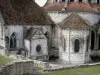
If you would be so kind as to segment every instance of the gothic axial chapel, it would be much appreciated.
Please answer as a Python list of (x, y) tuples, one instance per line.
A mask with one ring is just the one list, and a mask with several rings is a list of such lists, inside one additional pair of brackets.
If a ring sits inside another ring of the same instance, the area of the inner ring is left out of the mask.
[(1, 36), (0, 43), (0, 52), (1, 54), (5, 54), (9, 56), (14, 56), (21, 55), (25, 57), (37, 60), (46, 61), (48, 60), (49, 61), (51, 56), (58, 57), (59, 61), (62, 63), (75, 63), (77, 64), (82, 63), (86, 63), (92, 61), (92, 57), (100, 57), (100, 1), (98, 0), (47, 0), (46, 4), (42, 7), (38, 7), (40, 6), (35, 3), (35, 0), (0, 0), (0, 38)]

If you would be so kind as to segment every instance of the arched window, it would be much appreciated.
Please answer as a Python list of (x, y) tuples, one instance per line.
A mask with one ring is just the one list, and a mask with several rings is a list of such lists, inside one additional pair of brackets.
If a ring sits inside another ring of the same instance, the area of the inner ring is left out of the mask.
[(62, 0), (62, 2), (65, 2), (65, 0)]
[(15, 32), (13, 33), (12, 34), (10, 38), (10, 48), (16, 48), (16, 37)]
[(93, 30), (91, 33), (91, 50), (95, 49), (94, 48), (95, 38), (95, 34)]
[(97, 0), (97, 4), (99, 4), (100, 3), (99, 0)]
[(70, 0), (70, 2), (74, 2), (74, 0)]
[(79, 0), (79, 2), (82, 2), (82, 0)]
[(42, 51), (40, 50), (42, 49), (40, 45), (37, 45), (36, 47), (36, 51), (38, 52)]
[(79, 52), (80, 44), (80, 42), (77, 38), (74, 42), (74, 52)]
[(88, 0), (89, 3), (91, 3), (91, 0)]
[(100, 34), (99, 37), (98, 44), (98, 48), (100, 51)]
[(5, 38), (6, 43), (6, 47), (9, 48), (9, 37), (7, 35)]

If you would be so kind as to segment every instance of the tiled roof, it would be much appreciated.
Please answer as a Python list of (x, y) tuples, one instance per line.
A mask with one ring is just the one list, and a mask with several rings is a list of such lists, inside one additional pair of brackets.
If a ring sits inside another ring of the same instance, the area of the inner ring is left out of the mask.
[(55, 3), (46, 5), (45, 7), (44, 5), (44, 9), (47, 11), (61, 11), (64, 6), (65, 3), (63, 2), (59, 2), (61, 3), (57, 2)]
[(44, 25), (45, 24), (46, 25), (54, 23), (53, 22), (51, 19), (44, 10), (40, 7), (32, 0), (0, 0), (0, 6), (5, 22), (6, 25), (35, 25), (33, 24), (38, 25)]
[(64, 8), (65, 4), (66, 3), (61, 2), (59, 3), (50, 4), (44, 7), (45, 10), (48, 11), (58, 11), (71, 12), (96, 12), (93, 8), (86, 3), (84, 2), (80, 3), (76, 3), (72, 2), (67, 5), (66, 10), (61, 10)]
[(96, 4), (92, 3), (90, 5), (95, 9), (99, 11), (100, 13), (100, 4)]
[(75, 28), (76, 29), (80, 28), (84, 29), (88, 28), (88, 24), (77, 14), (75, 13), (73, 13), (69, 16), (60, 24), (58, 25), (62, 28)]

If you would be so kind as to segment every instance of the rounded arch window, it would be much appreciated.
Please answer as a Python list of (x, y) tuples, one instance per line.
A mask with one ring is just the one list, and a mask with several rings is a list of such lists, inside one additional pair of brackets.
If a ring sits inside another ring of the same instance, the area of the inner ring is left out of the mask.
[(95, 42), (95, 32), (93, 31), (91, 31), (91, 50), (95, 49), (94, 48)]
[(42, 48), (41, 49), (41, 45), (37, 45), (36, 47), (36, 51), (39, 52), (40, 52)]
[(78, 40), (77, 38), (74, 42), (74, 52), (79, 52), (80, 44), (79, 38)]
[(82, 0), (79, 0), (79, 2), (82, 2)]
[(74, 0), (70, 0), (70, 2), (74, 2)]

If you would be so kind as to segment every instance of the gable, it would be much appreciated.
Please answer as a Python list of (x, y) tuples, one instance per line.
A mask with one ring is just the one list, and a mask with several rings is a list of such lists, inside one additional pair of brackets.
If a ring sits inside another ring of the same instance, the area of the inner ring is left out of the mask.
[(80, 28), (84, 29), (88, 28), (88, 25), (86, 21), (84, 21), (84, 19), (80, 17), (77, 13), (73, 13), (69, 16), (60, 24), (58, 25), (62, 28)]
[(47, 39), (42, 30), (42, 28), (36, 28), (30, 27), (32, 28), (29, 28), (27, 32), (26, 39), (30, 39), (28, 40), (35, 39)]

